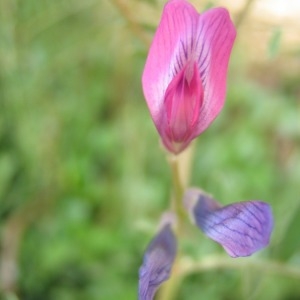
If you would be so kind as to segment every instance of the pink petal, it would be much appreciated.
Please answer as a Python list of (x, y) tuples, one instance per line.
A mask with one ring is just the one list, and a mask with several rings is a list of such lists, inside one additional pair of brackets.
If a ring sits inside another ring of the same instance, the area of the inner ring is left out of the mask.
[[(222, 8), (212, 9), (200, 15), (191, 4), (183, 0), (171, 0), (166, 5), (159, 25), (150, 48), (142, 79), (143, 91), (153, 120), (167, 148), (172, 152), (177, 153), (183, 150), (190, 142), (194, 138), (207, 128), (223, 107), (226, 89), (226, 75), (229, 57), (236, 33), (227, 11)], [(183, 92), (182, 97), (176, 96), (180, 103), (176, 105), (175, 97), (171, 102), (168, 97), (171, 90), (175, 96), (176, 84), (180, 86), (187, 79), (184, 71), (195, 65), (198, 71), (193, 73), (194, 86), (189, 88), (193, 97), (188, 97)], [(177, 109), (170, 119), (170, 106)]]
[(182, 70), (182, 71), (175, 76), (169, 85), (165, 94), (164, 104), (163, 108), (164, 114), (163, 114), (160, 132), (165, 145), (171, 152), (179, 153), (192, 140), (194, 131), (197, 126), (200, 109), (203, 98), (203, 90), (201, 80), (196, 62), (192, 63), (188, 63)]
[(200, 115), (196, 136), (205, 130), (217, 116), (223, 107), (226, 94), (226, 78), (229, 59), (232, 48), (236, 35), (236, 31), (228, 13), (224, 8), (216, 8), (208, 11), (200, 16), (199, 20), (199, 24), (201, 24), (201, 29), (199, 32), (199, 36), (196, 41), (197, 45), (197, 51), (199, 62), (199, 66), (204, 88), (204, 100), (201, 108)]
[(187, 2), (183, 0), (174, 0), (168, 2), (165, 6), (160, 23), (154, 37), (149, 51), (142, 78), (142, 82), (144, 93), (150, 112), (155, 123), (157, 126), (160, 120), (161, 110), (163, 103), (165, 93), (169, 84), (180, 70), (177, 65), (176, 59), (180, 59), (184, 56), (183, 49), (180, 45), (183, 43), (182, 39), (188, 39), (187, 33), (191, 31), (192, 28), (197, 27), (198, 14), (194, 8)]

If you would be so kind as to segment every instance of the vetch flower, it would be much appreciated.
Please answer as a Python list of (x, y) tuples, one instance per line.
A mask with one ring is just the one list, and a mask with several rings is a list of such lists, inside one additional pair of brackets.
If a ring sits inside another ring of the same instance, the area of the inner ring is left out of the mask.
[(226, 88), (226, 76), (229, 58), (236, 34), (235, 28), (226, 9), (222, 8), (211, 9), (199, 15), (194, 7), (185, 0), (171, 0), (165, 6), (160, 23), (155, 34), (146, 62), (142, 78), (142, 85), (147, 104), (156, 127), (166, 148), (170, 151), (177, 154), (186, 148), (192, 140), (204, 131), (212, 122), (222, 109), (225, 100)]
[(177, 253), (177, 243), (176, 238), (173, 232), (173, 229), (176, 224), (176, 217), (172, 212), (167, 214), (163, 215), (159, 231), (150, 243), (145, 252), (143, 263), (139, 271), (139, 300), (152, 300), (159, 286), (170, 277), (171, 269)]
[(188, 189), (185, 194), (184, 199), (184, 204), (189, 213), (196, 224), (208, 237), (221, 244), (228, 254), (233, 257), (249, 256), (255, 252), (267, 246), (270, 238), (273, 226), (273, 218), (270, 206), (262, 201), (248, 201), (231, 204), (223, 207), (215, 200), (198, 189)]

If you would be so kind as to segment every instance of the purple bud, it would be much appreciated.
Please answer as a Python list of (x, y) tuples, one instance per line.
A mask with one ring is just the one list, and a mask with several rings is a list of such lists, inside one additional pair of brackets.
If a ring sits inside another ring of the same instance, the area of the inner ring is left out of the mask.
[(221, 244), (228, 254), (233, 257), (249, 256), (255, 252), (267, 246), (270, 238), (273, 227), (273, 218), (271, 208), (268, 204), (261, 201), (248, 201), (231, 204), (223, 207), (211, 197), (196, 189), (189, 189), (185, 195), (184, 202), (186, 207), (192, 216), (196, 224), (208, 237)]
[(177, 242), (170, 223), (166, 223), (150, 243), (145, 253), (143, 263), (139, 271), (139, 300), (152, 300), (156, 292), (160, 285), (170, 277), (171, 269), (176, 256), (177, 248)]

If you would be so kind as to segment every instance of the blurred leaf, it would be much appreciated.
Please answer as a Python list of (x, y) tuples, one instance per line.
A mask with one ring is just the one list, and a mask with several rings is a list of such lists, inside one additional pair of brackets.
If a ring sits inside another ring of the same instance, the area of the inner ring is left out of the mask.
[(205, 3), (204, 10), (207, 10), (212, 8), (216, 6), (215, 1), (213, 0), (211, 1), (206, 1)]
[[(285, 234), (280, 244), (277, 248), (276, 251), (278, 258), (285, 261), (289, 260), (293, 260), (293, 258), (297, 258), (297, 253), (295, 253), (295, 250), (300, 250), (300, 240), (299, 236), (300, 220), (300, 205), (298, 205), (298, 210), (294, 211), (293, 213), (293, 217), (290, 221), (290, 223), (285, 232)], [(295, 256), (296, 254), (296, 257), (292, 257)]]
[(281, 28), (278, 28), (274, 29), (271, 37), (269, 41), (268, 48), (268, 53), (270, 58), (273, 58), (278, 55), (280, 48), (281, 41), (283, 33), (282, 32)]
[[(2, 154), (0, 157), (0, 199), (5, 199), (4, 194), (6, 190), (7, 190), (16, 171), (16, 163), (13, 156), (7, 153), (6, 154)], [(0, 209), (1, 207), (1, 202), (0, 204)]]

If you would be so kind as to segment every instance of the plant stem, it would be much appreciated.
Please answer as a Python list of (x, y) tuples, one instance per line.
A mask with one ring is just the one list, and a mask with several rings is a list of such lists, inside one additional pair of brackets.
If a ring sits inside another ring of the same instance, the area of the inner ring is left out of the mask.
[(182, 279), (191, 274), (223, 269), (244, 270), (253, 270), (262, 273), (275, 274), (299, 280), (300, 276), (300, 269), (280, 262), (272, 261), (261, 261), (249, 259), (243, 260), (230, 259), (223, 256), (209, 256), (197, 262), (186, 258), (184, 259), (179, 256), (175, 263), (171, 277), (162, 288), (159, 298), (161, 300), (170, 300), (174, 298), (182, 280)]
[[(180, 165), (179, 161), (181, 157), (177, 156), (170, 156), (168, 160), (170, 165), (172, 175), (173, 191), (172, 207), (177, 215), (178, 220), (176, 230), (177, 239), (179, 240), (182, 233), (184, 218), (185, 220), (185, 212), (183, 209), (182, 201), (184, 190), (184, 185), (181, 174)], [(178, 274), (180, 264), (179, 264), (181, 256), (180, 250), (178, 250), (178, 254), (173, 266), (172, 271), (170, 278), (162, 287), (158, 295), (158, 299), (163, 300), (170, 300), (174, 299), (181, 282), (181, 278)]]
[(169, 280), (163, 284), (159, 292), (158, 297), (159, 300), (170, 300), (175, 299), (175, 296), (177, 292), (183, 277), (178, 275), (179, 268), (180, 266), (179, 261), (180, 263), (180, 255), (177, 255), (177, 259), (176, 259), (173, 267), (172, 270), (171, 276)]
[(243, 8), (239, 14), (236, 18), (235, 22), (236, 28), (237, 30), (241, 25), (242, 23), (245, 19), (247, 15), (250, 11), (255, 1), (256, 0), (248, 0), (245, 4)]
[(183, 209), (182, 202), (183, 195), (184, 191), (184, 187), (181, 178), (180, 173), (180, 169), (179, 160), (178, 156), (173, 156), (169, 158), (169, 161), (171, 169), (173, 185), (174, 192), (173, 197), (173, 207), (177, 216), (178, 220), (178, 234), (182, 227), (182, 223), (183, 223), (185, 217), (185, 213)]
[(182, 259), (178, 262), (176, 275), (182, 278), (193, 273), (198, 273), (211, 270), (226, 269), (244, 270), (248, 269), (263, 273), (277, 274), (283, 276), (299, 280), (300, 276), (300, 268), (296, 266), (292, 266), (281, 262), (272, 261), (268, 261), (248, 259), (230, 259), (223, 256), (208, 256), (197, 262), (189, 259)]
[(134, 15), (128, 6), (126, 1), (120, 0), (113, 0), (112, 2), (115, 6), (119, 10), (123, 17), (127, 20), (129, 27), (134, 34), (148, 47), (150, 46), (151, 40), (150, 38), (145, 32), (141, 26), (135, 18)]

